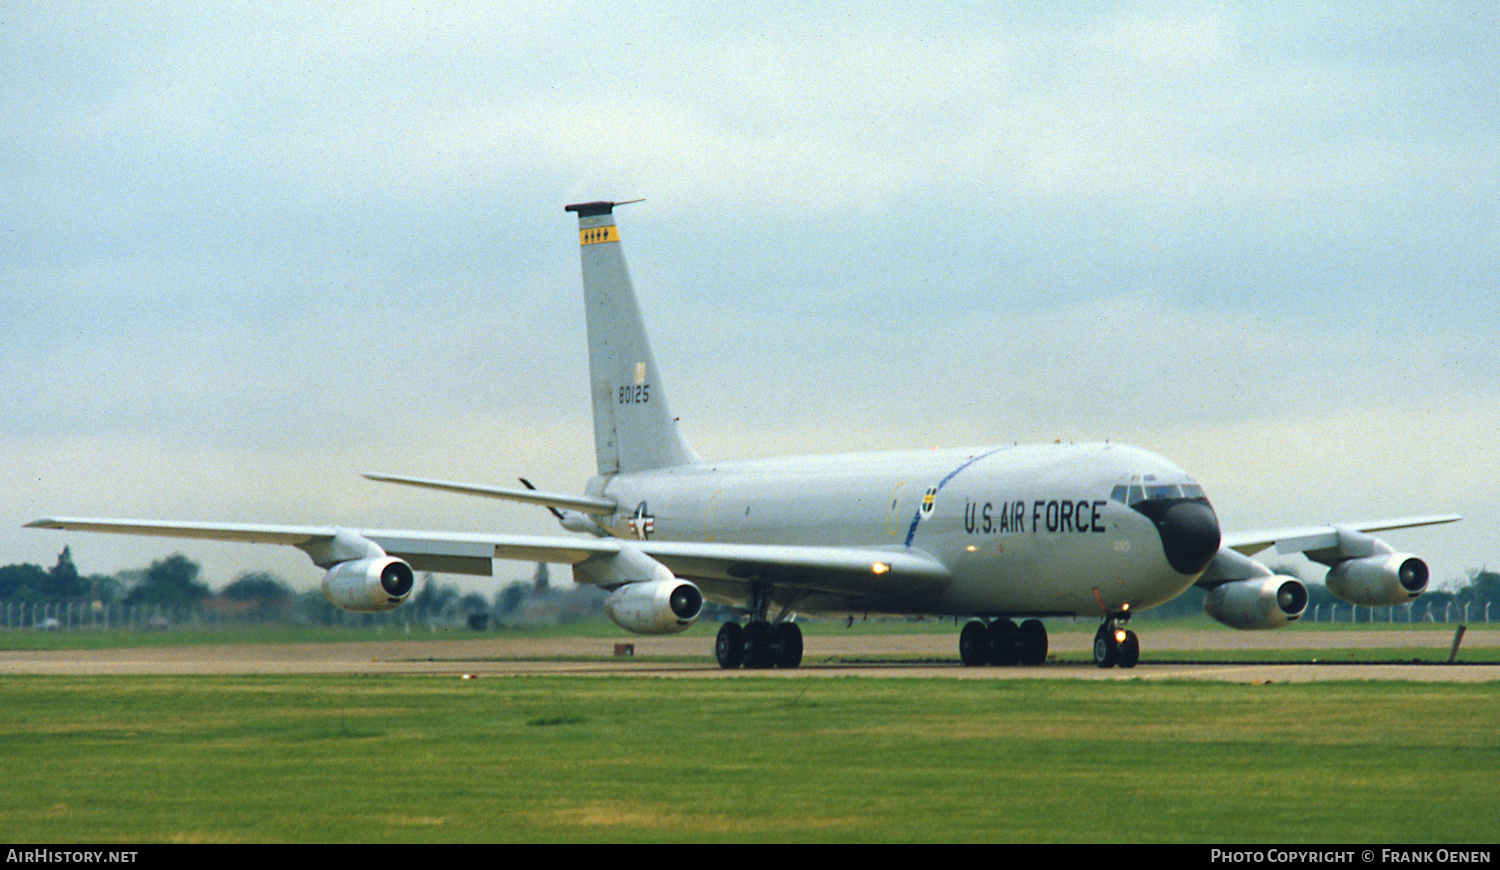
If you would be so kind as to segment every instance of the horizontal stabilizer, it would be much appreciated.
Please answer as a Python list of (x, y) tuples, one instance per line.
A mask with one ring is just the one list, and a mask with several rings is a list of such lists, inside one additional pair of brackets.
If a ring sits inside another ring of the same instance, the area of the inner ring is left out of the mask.
[(520, 502), (603, 516), (613, 514), (618, 507), (614, 500), (529, 489), (520, 489), (373, 473), (365, 473), (364, 477), (377, 481)]

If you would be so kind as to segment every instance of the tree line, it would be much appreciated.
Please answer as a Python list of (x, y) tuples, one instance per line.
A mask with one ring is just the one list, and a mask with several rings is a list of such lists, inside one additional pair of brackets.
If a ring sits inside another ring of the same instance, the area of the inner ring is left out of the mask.
[[(87, 605), (211, 610), (221, 614), (253, 617), (262, 621), (283, 621), (330, 625), (339, 624), (340, 613), (317, 589), (299, 594), (277, 576), (266, 572), (244, 572), (215, 594), (202, 578), (199, 564), (177, 553), (152, 562), (148, 567), (111, 574), (81, 574), (66, 545), (51, 568), (25, 563), (0, 566), (0, 602), (36, 605), (73, 602)], [(457, 585), (439, 582), (429, 573), (404, 612), (441, 615), (443, 619), (481, 628), (514, 622), (531, 624), (564, 622), (598, 615), (604, 595), (592, 587), (553, 589), (547, 563), (538, 563), (529, 579), (515, 579), (500, 586), (492, 596), (461, 592)], [(1500, 619), (1500, 573), (1477, 568), (1453, 589), (1428, 590), (1411, 607), (1416, 620), (1428, 613), (1464, 612), (1466, 606), (1471, 619), (1483, 619), (1488, 605), (1491, 619)], [(1202, 614), (1203, 589), (1192, 588), (1176, 599), (1140, 614), (1149, 618), (1186, 618)], [(1318, 608), (1325, 614), (1351, 605), (1333, 596), (1317, 578), (1302, 577), (1309, 593), (1308, 615)], [(1295, 577), (1305, 572), (1296, 565), (1279, 565), (1272, 570)]]
[[(159, 610), (262, 621), (329, 625), (344, 624), (348, 619), (316, 589), (300, 594), (280, 578), (268, 572), (244, 572), (216, 594), (202, 578), (201, 565), (178, 553), (154, 561), (145, 569), (124, 570), (112, 575), (80, 573), (69, 548), (65, 546), (50, 569), (31, 563), (0, 565), (0, 603), (30, 607), (32, 613), (57, 612), (35, 609), (40, 606), (71, 604), (84, 607), (155, 608)], [(593, 615), (601, 609), (603, 595), (591, 587), (558, 589), (551, 586), (548, 565), (539, 562), (530, 578), (506, 582), (491, 596), (462, 592), (456, 584), (440, 582), (428, 572), (411, 601), (397, 612), (482, 628), (513, 622), (553, 624)]]

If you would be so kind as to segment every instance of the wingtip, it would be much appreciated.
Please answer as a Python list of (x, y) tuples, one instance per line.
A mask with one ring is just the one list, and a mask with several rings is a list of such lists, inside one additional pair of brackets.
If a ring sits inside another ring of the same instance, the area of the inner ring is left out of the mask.
[(392, 474), (377, 472), (364, 472), (360, 475), (365, 479), (377, 482), (394, 483), (410, 483), (415, 479)]

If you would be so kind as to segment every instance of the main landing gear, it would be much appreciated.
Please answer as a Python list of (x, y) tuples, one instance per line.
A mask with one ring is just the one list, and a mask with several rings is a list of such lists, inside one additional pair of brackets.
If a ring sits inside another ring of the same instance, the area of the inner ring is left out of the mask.
[(1093, 644), (1094, 663), (1101, 668), (1117, 667), (1132, 668), (1138, 663), (1140, 650), (1136, 634), (1124, 627), (1129, 615), (1115, 615), (1106, 619), (1096, 633)]
[(720, 668), (733, 669), (742, 666), (749, 669), (794, 668), (800, 665), (803, 652), (802, 632), (797, 624), (785, 621), (772, 624), (764, 620), (753, 620), (743, 625), (737, 622), (726, 622), (722, 624), (716, 639), (715, 654)]
[(975, 619), (966, 624), (960, 635), (959, 643), (961, 659), (966, 666), (993, 665), (1040, 665), (1046, 661), (1048, 642), (1045, 626), (1039, 619), (1027, 619), (1019, 625), (1009, 619), (997, 619), (988, 623)]
[(750, 669), (795, 668), (800, 665), (803, 653), (803, 641), (800, 627), (788, 619), (794, 599), (783, 607), (774, 622), (769, 618), (772, 588), (770, 584), (762, 582), (751, 585), (749, 598), (749, 621), (742, 625), (737, 622), (723, 622), (716, 638), (715, 653), (719, 667), (726, 669), (742, 667)]

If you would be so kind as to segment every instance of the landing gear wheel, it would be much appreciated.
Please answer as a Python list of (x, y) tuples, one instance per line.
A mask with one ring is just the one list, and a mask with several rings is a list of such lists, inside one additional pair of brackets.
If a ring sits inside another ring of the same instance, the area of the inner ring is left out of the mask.
[(771, 627), (769, 649), (771, 660), (775, 667), (786, 669), (799, 667), (802, 658), (803, 650), (802, 634), (798, 625), (791, 622), (780, 622)]
[(773, 664), (770, 639), (771, 631), (769, 623), (762, 621), (752, 621), (744, 626), (742, 638), (742, 665), (748, 669), (770, 668)]
[(1139, 660), (1139, 644), (1136, 634), (1132, 631), (1125, 630), (1125, 639), (1119, 644), (1117, 665), (1122, 668), (1134, 668)]
[(1115, 637), (1114, 630), (1106, 624), (1099, 627), (1094, 639), (1093, 647), (1094, 663), (1101, 668), (1109, 668), (1115, 666), (1119, 658), (1119, 644)]
[(721, 625), (716, 638), (715, 649), (716, 660), (722, 669), (734, 669), (741, 666), (743, 659), (743, 627), (737, 622), (726, 622)]
[(1011, 619), (999, 619), (990, 624), (987, 631), (990, 642), (990, 662), (995, 665), (1004, 666), (1016, 665), (1018, 658), (1017, 642), (1018, 630), (1016, 625)]
[(972, 620), (966, 624), (960, 634), (959, 643), (960, 658), (965, 666), (978, 666), (987, 664), (989, 660), (989, 650), (990, 646), (986, 627), (982, 621)]
[(1045, 663), (1048, 649), (1048, 639), (1045, 625), (1038, 619), (1028, 619), (1021, 623), (1018, 634), (1017, 648), (1020, 665), (1035, 666)]

